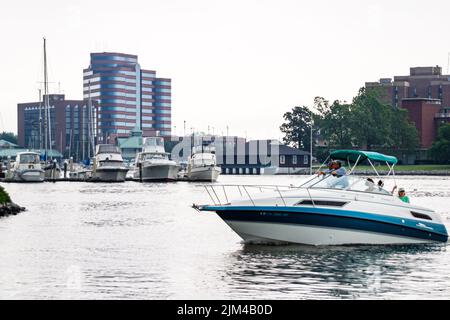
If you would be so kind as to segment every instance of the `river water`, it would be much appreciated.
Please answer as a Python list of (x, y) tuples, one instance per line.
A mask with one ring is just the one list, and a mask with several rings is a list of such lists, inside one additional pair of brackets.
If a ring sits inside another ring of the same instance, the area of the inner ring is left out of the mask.
[[(306, 246), (267, 246), (245, 245), (237, 235), (213, 213), (199, 213), (189, 207), (194, 203), (208, 203), (208, 197), (203, 188), (189, 182), (163, 183), (144, 183), (128, 182), (117, 184), (59, 182), (38, 184), (3, 184), (15, 202), (26, 207), (27, 211), (15, 216), (0, 218), (0, 299), (417, 299), (450, 299), (450, 252), (447, 245), (310, 247)], [(435, 210), (441, 214), (446, 225), (450, 229), (450, 177), (399, 177), (397, 184), (406, 188), (412, 202)], [(305, 177), (293, 176), (221, 176), (218, 182), (230, 184), (297, 184)]]

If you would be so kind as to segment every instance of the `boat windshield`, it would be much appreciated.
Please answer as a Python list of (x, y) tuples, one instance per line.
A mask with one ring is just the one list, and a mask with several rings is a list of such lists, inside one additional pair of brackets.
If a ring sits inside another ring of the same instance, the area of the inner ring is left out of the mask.
[(143, 160), (160, 159), (168, 159), (168, 158), (167, 154), (159, 153), (146, 153), (148, 154), (144, 154), (143, 158), (145, 159)]
[(113, 145), (99, 145), (98, 152), (99, 153), (120, 153), (120, 151), (118, 147)]
[(304, 188), (333, 189), (371, 193), (374, 193), (387, 195), (391, 195), (391, 193), (368, 180), (364, 178), (355, 176), (344, 176), (338, 177), (331, 175), (327, 175), (325, 176), (321, 175), (314, 178), (300, 186)]
[(35, 154), (21, 154), (19, 157), (19, 162), (22, 163), (39, 163), (40, 159), (39, 160), (39, 155)]

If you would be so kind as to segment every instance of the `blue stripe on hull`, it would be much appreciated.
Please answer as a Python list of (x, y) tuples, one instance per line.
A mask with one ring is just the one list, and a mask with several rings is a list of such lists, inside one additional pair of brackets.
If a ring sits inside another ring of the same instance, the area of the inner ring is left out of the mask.
[[(201, 210), (214, 211), (224, 220), (294, 224), (317, 226), (365, 231), (433, 241), (444, 242), (448, 241), (448, 235), (444, 225), (439, 224), (419, 221), (417, 220), (359, 212), (318, 208), (284, 207), (258, 207), (206, 206)], [(425, 228), (419, 224), (426, 225), (424, 227), (433, 228), (433, 230)]]

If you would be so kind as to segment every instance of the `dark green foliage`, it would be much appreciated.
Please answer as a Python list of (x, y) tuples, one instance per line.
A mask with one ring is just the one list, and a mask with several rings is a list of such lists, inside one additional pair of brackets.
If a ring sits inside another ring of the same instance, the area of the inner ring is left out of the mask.
[(4, 204), (12, 202), (11, 201), (9, 194), (6, 191), (1, 185), (0, 187), (0, 204)]
[(313, 113), (306, 107), (296, 107), (290, 112), (284, 114), (285, 123), (280, 128), (285, 135), (284, 142), (299, 148), (309, 149), (309, 134), (311, 117), (316, 125), (314, 130), (320, 134), (320, 138), (326, 142), (329, 148), (357, 148), (369, 150), (374, 148), (401, 149), (412, 150), (418, 146), (418, 134), (414, 124), (409, 121), (407, 110), (396, 108), (381, 102), (378, 92), (374, 91), (367, 91), (361, 87), (357, 96), (353, 98), (352, 103), (343, 103), (335, 100), (331, 105), (324, 98), (316, 97), (314, 101), (314, 108), (318, 113)]
[(446, 163), (450, 163), (450, 124), (445, 124), (440, 127), (439, 130), (438, 136), (436, 140), (431, 147), (430, 152), (432, 156), (436, 162), (445, 164)]
[(283, 142), (296, 148), (307, 150), (309, 150), (310, 146), (310, 133), (312, 122), (312, 113), (307, 107), (303, 106), (295, 106), (291, 112), (286, 112), (283, 116), (285, 122), (280, 127), (280, 129), (285, 135)]

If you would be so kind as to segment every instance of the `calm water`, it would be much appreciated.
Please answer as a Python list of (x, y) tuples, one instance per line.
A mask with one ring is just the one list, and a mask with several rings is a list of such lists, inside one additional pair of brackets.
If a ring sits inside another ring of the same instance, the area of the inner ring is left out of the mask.
[[(129, 182), (118, 184), (61, 183), (36, 184), (3, 184), (16, 202), (29, 209), (19, 215), (0, 219), (0, 299), (7, 299), (273, 299), (406, 299), (450, 298), (450, 253), (447, 245), (409, 246), (354, 246), (332, 247), (278, 246), (274, 247), (246, 245), (214, 213), (199, 213), (189, 207), (193, 202), (205, 204), (209, 200), (202, 188), (190, 183), (144, 184)], [(446, 225), (450, 228), (450, 179), (433, 177), (401, 177), (397, 185), (406, 187), (412, 202), (432, 208), (441, 213)], [(269, 184), (297, 184), (303, 177), (288, 176), (266, 177), (220, 176), (220, 183)]]

